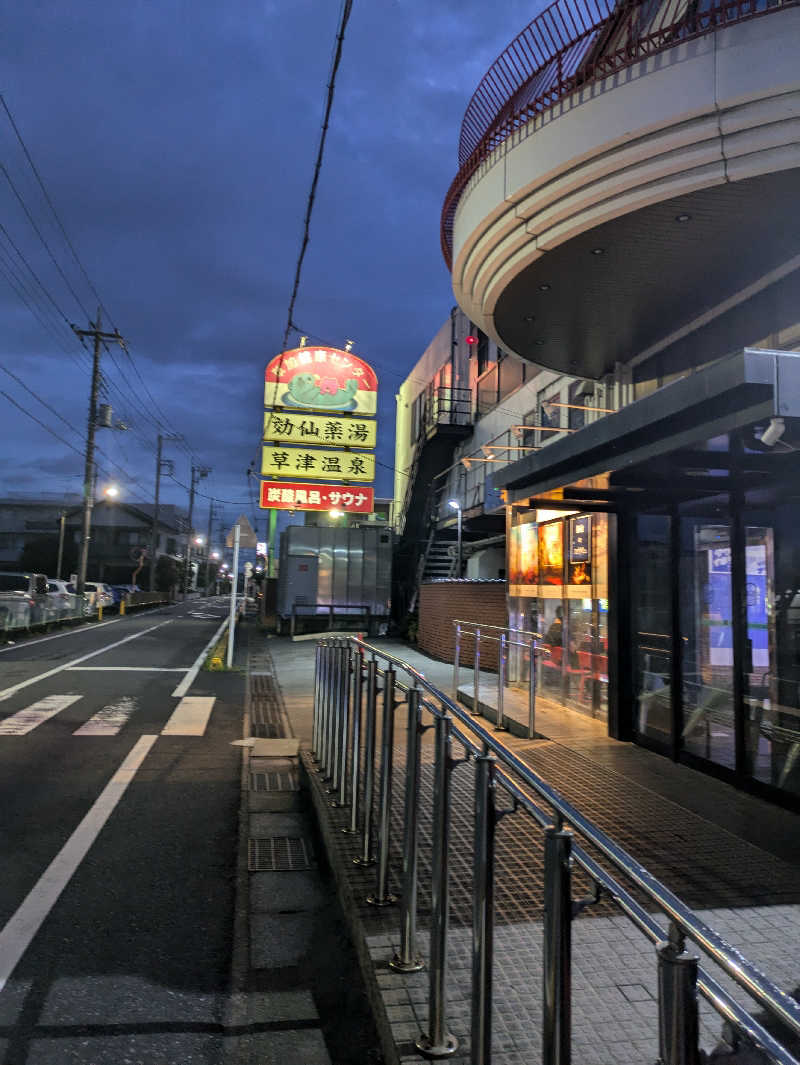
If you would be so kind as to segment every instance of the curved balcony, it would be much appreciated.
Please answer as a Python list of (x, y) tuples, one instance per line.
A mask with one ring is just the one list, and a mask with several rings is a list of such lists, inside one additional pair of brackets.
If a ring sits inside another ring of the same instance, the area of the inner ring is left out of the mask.
[[(800, 212), (795, 207), (800, 180), (800, 7), (798, 0), (740, 0), (711, 6), (708, 0), (581, 0), (556, 0), (508, 46), (481, 82), (468, 107), (461, 130), (460, 170), (448, 193), (442, 215), (442, 249), (451, 268), (455, 295), (464, 312), (505, 349), (560, 372), (595, 377), (702, 327), (705, 347), (720, 355), (737, 323), (752, 334), (732, 343), (750, 342), (796, 320)], [(749, 307), (745, 326), (730, 307), (743, 302)], [(779, 287), (793, 276), (791, 293)], [(757, 298), (768, 289), (779, 299)]]

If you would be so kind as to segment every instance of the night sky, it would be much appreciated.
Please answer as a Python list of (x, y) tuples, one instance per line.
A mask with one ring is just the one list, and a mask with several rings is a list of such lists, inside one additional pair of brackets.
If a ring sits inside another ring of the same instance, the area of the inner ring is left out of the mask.
[[(178, 482), (188, 483), (191, 458), (214, 469), (199, 490), (226, 502), (224, 515), (253, 514), (257, 480), (245, 474), (259, 450), (264, 365), (281, 347), (341, 6), (332, 0), (240, 0), (230, 5), (193, 0), (31, 2), (5, 5), (0, 88), (81, 263), (115, 326), (128, 340), (132, 362), (120, 351), (102, 355), (109, 403), (130, 429), (100, 431), (100, 485), (112, 474), (127, 499), (152, 499), (157, 429), (183, 434), (189, 447), (167, 445)], [(434, 3), (355, 0), (346, 35), (295, 320), (314, 340), (352, 349), (375, 367), (381, 384), (377, 495), (392, 495), (395, 391), (447, 315), (454, 299), (439, 247), (439, 214), (446, 189), (456, 172), (459, 125), (471, 93), (497, 54), (538, 10), (530, 4), (508, 0), (499, 8), (479, 0)], [(54, 409), (48, 410), (1, 370), (0, 389), (78, 450), (72, 450), (0, 396), (0, 495), (58, 495), (81, 492), (90, 362), (66, 322), (86, 328), (98, 300), (64, 242), (4, 112), (0, 115), (0, 310), (3, 320), (1, 362)], [(187, 492), (167, 478), (161, 498), (185, 506)], [(24, 203), (65, 277), (61, 275), (25, 213)], [(8, 241), (12, 240), (42, 283), (38, 286)], [(202, 526), (209, 502), (200, 497), (198, 521)]]

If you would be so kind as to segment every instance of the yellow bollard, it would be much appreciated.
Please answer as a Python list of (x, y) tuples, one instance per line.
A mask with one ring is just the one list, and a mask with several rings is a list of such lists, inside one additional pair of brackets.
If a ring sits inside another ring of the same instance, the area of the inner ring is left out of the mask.
[(120, 600), (120, 607), (119, 612), (121, 616), (124, 616), (126, 612), (126, 600), (124, 596)]
[(101, 622), (103, 618), (103, 609), (102, 604), (98, 604), (98, 622)]

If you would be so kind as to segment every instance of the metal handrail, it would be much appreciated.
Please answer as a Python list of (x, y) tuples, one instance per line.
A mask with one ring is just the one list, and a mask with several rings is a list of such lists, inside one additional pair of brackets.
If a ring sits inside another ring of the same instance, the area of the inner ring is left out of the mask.
[[(747, 993), (795, 1034), (800, 1034), (800, 1004), (771, 981), (636, 860), (543, 779), (466, 710), (425, 678), (413, 665), (357, 637), (323, 638), (318, 649), (315, 692), (314, 755), (337, 797), (337, 805), (347, 805), (347, 765), (357, 782), (361, 758), (360, 733), (363, 689), (367, 703), (363, 837), (359, 864), (377, 864), (377, 888), (368, 901), (382, 907), (395, 901), (388, 888), (395, 693), (404, 691), (409, 710), (401, 935), (401, 947), (391, 966), (401, 972), (421, 967), (416, 949), (417, 810), (422, 709), (433, 715), (435, 730), (434, 830), (429, 1031), (417, 1044), (429, 1057), (447, 1056), (456, 1046), (446, 1026), (447, 889), (447, 851), (449, 828), (449, 778), (459, 763), (449, 754), (453, 733), (476, 766), (476, 822), (473, 942), (472, 1065), (489, 1065), (491, 1058), (491, 975), (494, 826), (502, 812), (495, 809), (497, 786), (545, 829), (544, 1065), (565, 1065), (569, 1062), (570, 924), (575, 911), (570, 895), (571, 858), (586, 871), (599, 891), (603, 890), (658, 947), (660, 1043), (662, 1065), (683, 1065), (699, 1061), (696, 990), (743, 1036), (781, 1065), (799, 1065), (793, 1055), (698, 965), (698, 959), (687, 953), (685, 940), (688, 936)], [(621, 875), (640, 889), (670, 921), (666, 932), (617, 879), (573, 841), (573, 832), (600, 851)], [(374, 765), (379, 671), (382, 675), (383, 713), (379, 778)], [(372, 853), (373, 785), (378, 784), (378, 855)], [(355, 808), (363, 799), (355, 783), (348, 798)], [(359, 809), (352, 810), (351, 828), (359, 825)], [(408, 685), (398, 682), (398, 672), (408, 677)], [(547, 803), (546, 812), (532, 796)]]
[(796, 0), (718, 0), (706, 9), (693, 9), (680, 0), (666, 0), (651, 13), (647, 0), (554, 0), (506, 47), (481, 81), (466, 110), (460, 138), (458, 172), (446, 194), (441, 217), (441, 248), (448, 268), (452, 268), (453, 225), (458, 204), (468, 182), (491, 153), (531, 119), (568, 96), (646, 58), (740, 22), (767, 15), (800, 2)]

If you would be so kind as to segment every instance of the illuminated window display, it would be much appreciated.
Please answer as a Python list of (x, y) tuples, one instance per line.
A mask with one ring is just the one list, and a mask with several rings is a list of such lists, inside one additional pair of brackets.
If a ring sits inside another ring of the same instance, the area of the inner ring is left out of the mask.
[[(541, 633), (537, 680), (541, 699), (550, 699), (595, 717), (606, 718), (608, 705), (607, 588), (608, 517), (604, 514), (557, 515), (545, 510), (513, 510), (509, 530), (509, 606), (512, 625)], [(527, 684), (528, 662), (512, 661), (512, 671), (518, 680)]]

